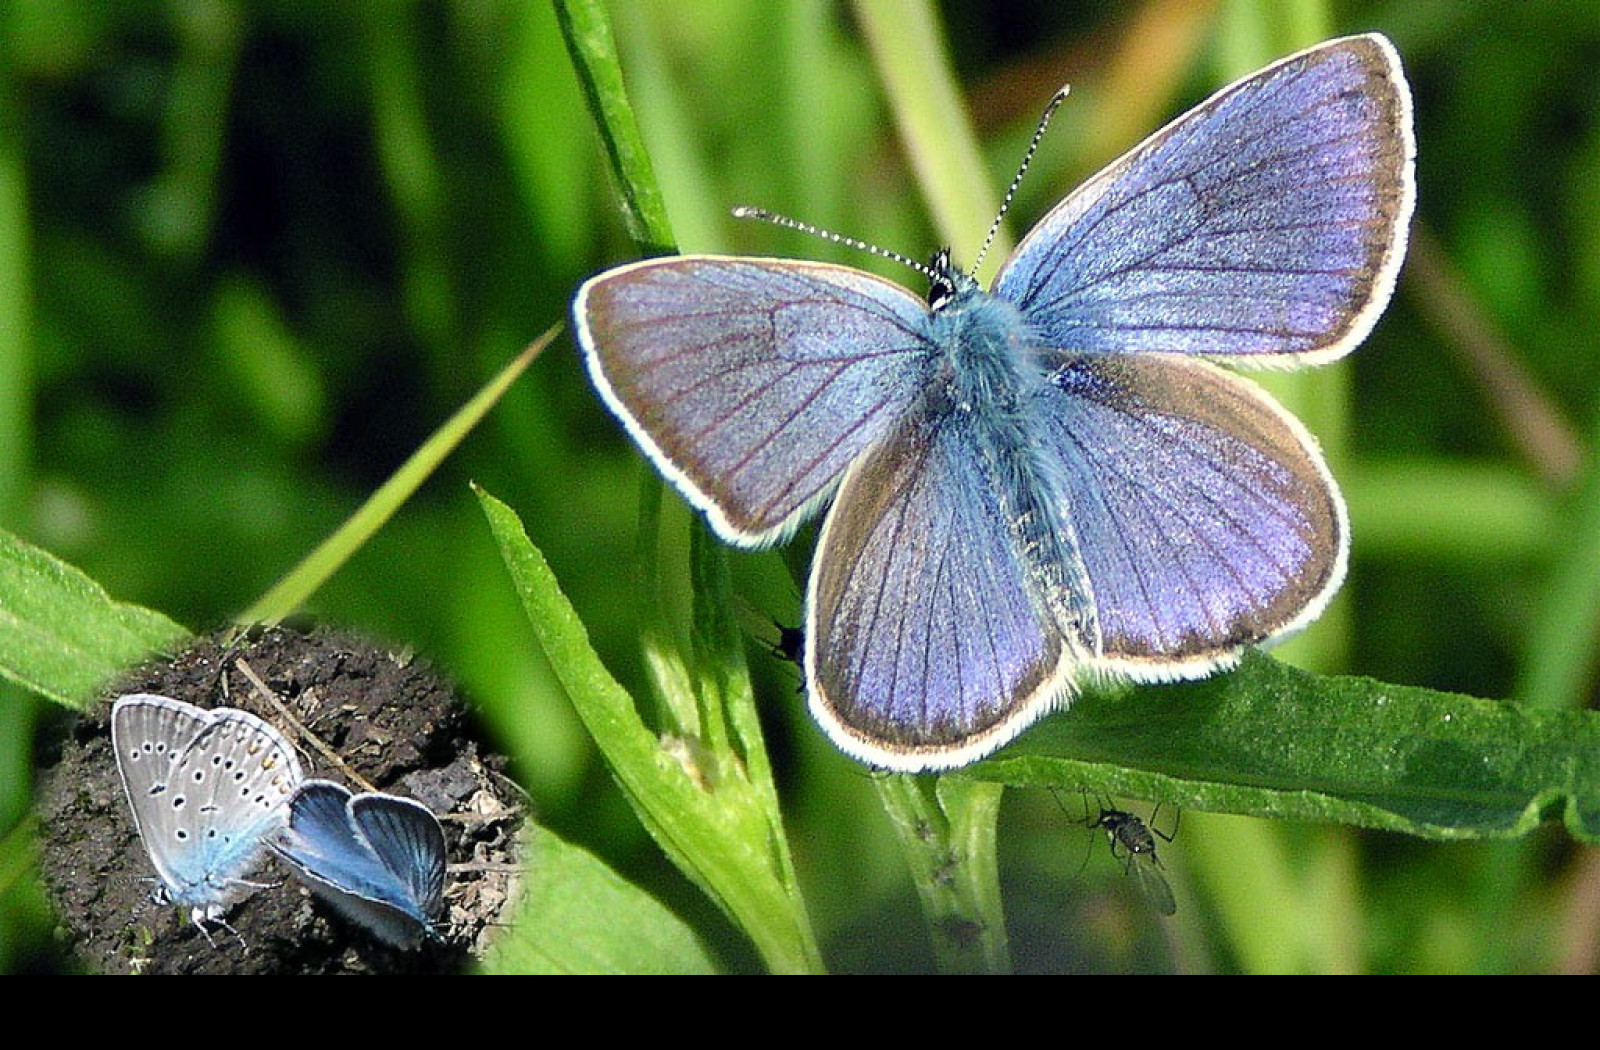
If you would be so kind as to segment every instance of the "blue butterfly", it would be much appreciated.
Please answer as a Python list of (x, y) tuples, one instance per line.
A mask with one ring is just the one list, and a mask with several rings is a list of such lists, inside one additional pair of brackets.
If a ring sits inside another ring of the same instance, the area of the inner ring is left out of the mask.
[(191, 919), (204, 933), (207, 923), (220, 923), (229, 908), (258, 885), (246, 879), (262, 858), (267, 836), (285, 821), (287, 803), (303, 778), (294, 750), (274, 727), (249, 712), (230, 708), (205, 709), (161, 695), (135, 694), (120, 697), (113, 706), (111, 721), (113, 751), (137, 829), (161, 883), (161, 895), (172, 904), (191, 909)]
[(1106, 672), (1145, 682), (1204, 676), (1317, 617), (1343, 580), (1349, 543), (1346, 509), (1313, 437), (1255, 384), (1206, 360), (1279, 367), (1336, 360), (1364, 339), (1393, 291), (1415, 198), (1410, 96), (1394, 47), (1380, 35), (1337, 39), (1284, 59), (1224, 89), (1129, 152), (1058, 204), (1019, 244), (987, 292), (936, 255), (927, 302), (876, 276), (836, 264), (690, 255), (635, 262), (590, 278), (574, 297), (575, 330), (594, 384), (633, 437), (724, 540), (753, 548), (781, 541), (832, 498), (816, 547), (806, 600), (805, 671), (810, 710), (841, 749), (876, 766), (907, 772), (955, 767), (979, 759), (1070, 698), (1080, 675)]
[(418, 947), (424, 937), (432, 935), (446, 880), (446, 845), (441, 825), (429, 809), (410, 799), (377, 792), (355, 794), (335, 782), (314, 779), (303, 782), (290, 803), (288, 821), (271, 845), (311, 889), (347, 917), (361, 923), (387, 944), (409, 950)]

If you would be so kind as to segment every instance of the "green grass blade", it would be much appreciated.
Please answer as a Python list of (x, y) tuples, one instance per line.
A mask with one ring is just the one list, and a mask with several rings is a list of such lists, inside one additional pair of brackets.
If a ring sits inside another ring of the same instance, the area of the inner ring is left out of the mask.
[(603, 143), (623, 208), (624, 217), (631, 236), (652, 254), (673, 253), (676, 244), (664, 202), (624, 84), (615, 42), (603, 5), (593, 0), (556, 0), (555, 8), (562, 33)]
[[(908, 155), (916, 169), (917, 183), (943, 242), (951, 246), (958, 266), (970, 266), (999, 209), (999, 191), (986, 167), (964, 101), (958, 89), (935, 7), (924, 0), (856, 0), (853, 6), (871, 49), (874, 63), (889, 96)], [(1000, 235), (989, 251), (987, 271), (991, 272), (1009, 253), (1009, 243)]]
[(238, 617), (240, 623), (275, 623), (294, 612), (366, 542), (384, 523), (388, 521), (488, 412), (510, 386), (555, 337), (560, 327), (554, 325), (526, 348), (418, 448), (384, 484), (378, 488), (344, 524), (320, 544), (287, 575)]

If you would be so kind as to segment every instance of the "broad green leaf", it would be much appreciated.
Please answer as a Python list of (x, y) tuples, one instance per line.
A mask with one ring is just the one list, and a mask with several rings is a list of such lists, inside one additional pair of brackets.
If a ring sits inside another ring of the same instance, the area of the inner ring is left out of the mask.
[(514, 511), (480, 489), (478, 496), (538, 642), (637, 815), (670, 859), (745, 931), (775, 972), (814, 972), (821, 969), (820, 955), (795, 881), (771, 784), (754, 779), (743, 755), (729, 748), (727, 736), (690, 738), (656, 731), (644, 723), (632, 696), (610, 675), (589, 642), (588, 634), (541, 553), (531, 542)]
[(114, 675), (155, 652), (170, 649), (188, 637), (188, 631), (157, 612), (112, 599), (96, 582), (70, 565), (8, 533), (0, 532), (0, 674), (53, 701), (86, 710)]
[(690, 928), (653, 898), (621, 877), (596, 857), (543, 828), (535, 827), (526, 835), (524, 894), (516, 920), (492, 948), (482, 968), (490, 974), (709, 974), (718, 968)]
[(1573, 835), (1586, 843), (1600, 841), (1600, 712), (1531, 710), (1507, 703), (1359, 678), (1313, 675), (1252, 651), (1237, 670), (1201, 681), (1124, 690), (1090, 689), (1067, 711), (1042, 722), (1001, 753), (965, 771), (970, 775), (1020, 786), (1085, 787), (1119, 796), (1147, 798), (1196, 809), (1309, 821), (1338, 822), (1442, 839), (1509, 837), (1527, 833), (1545, 817), (1560, 814)]

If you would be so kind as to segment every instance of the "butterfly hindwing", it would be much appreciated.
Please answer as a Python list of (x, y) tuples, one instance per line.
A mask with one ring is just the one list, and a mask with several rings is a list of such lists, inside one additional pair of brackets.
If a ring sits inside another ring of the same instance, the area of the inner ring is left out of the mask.
[(1195, 676), (1232, 661), (1241, 649), (1298, 627), (1321, 611), (1343, 577), (1349, 545), (1344, 505), (1313, 440), (1302, 426), (1251, 382), (1201, 360), (1153, 355), (1082, 357), (1055, 373), (1037, 429), (1055, 459), (1066, 465), (1071, 513), (1098, 616), (1101, 649), (1097, 664), (1145, 680)]
[(1011, 500), (996, 477), (972, 451), (971, 418), (921, 412), (891, 438), (868, 451), (846, 477), (817, 545), (808, 599), (805, 658), (812, 710), (838, 745), (870, 761), (917, 769), (931, 754), (943, 759), (963, 748), (978, 752), (997, 746), (1059, 698), (1078, 653), (1061, 632), (1022, 557), (1005, 510)]

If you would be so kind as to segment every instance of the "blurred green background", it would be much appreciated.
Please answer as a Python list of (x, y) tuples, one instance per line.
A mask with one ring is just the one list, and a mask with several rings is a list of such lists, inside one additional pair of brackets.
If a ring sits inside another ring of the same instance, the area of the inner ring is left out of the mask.
[[(581, 278), (634, 255), (552, 10), (545, 2), (136, 2), (112, 5), (6, 0), (0, 17), (0, 525), (80, 567), (120, 599), (156, 608), (198, 632), (220, 627), (279, 579), (530, 339), (559, 320)], [(1600, 519), (1593, 463), (1600, 367), (1600, 8), (1586, 1), (1350, 3), (1030, 0), (938, 3), (621, 0), (608, 4), (629, 88), (681, 247), (842, 260), (919, 284), (891, 265), (727, 213), (754, 203), (921, 258), (949, 236), (968, 262), (1047, 98), (1064, 81), (1074, 87), (1013, 207), (1011, 229), (1021, 231), (1073, 185), (1219, 84), (1326, 36), (1381, 29), (1398, 45), (1416, 97), (1419, 204), (1413, 247), (1394, 302), (1368, 342), (1294, 404), (1329, 446), (1351, 506), (1355, 551), (1345, 595), (1308, 659), (1322, 669), (1552, 706), (1587, 706), (1595, 691)], [(1176, 918), (1158, 922), (1079, 818), (1078, 799), (1013, 791), (1001, 827), (1001, 861), (1018, 970), (1592, 971), (1600, 957), (1600, 863), (1553, 828), (1514, 844), (1448, 844), (1190, 813), (1162, 854), (1181, 901)], [(561, 336), (414, 499), (315, 597), (310, 613), (428, 656), (478, 703), (544, 824), (596, 853), (680, 912), (733, 970), (759, 966), (737, 932), (669, 866), (623, 802), (539, 654), (467, 482), (476, 481), (518, 510), (617, 676), (640, 682), (638, 582), (628, 576), (644, 464), (590, 390), (569, 338)], [(838, 972), (930, 968), (913, 893), (867, 776), (822, 739), (804, 712), (794, 669), (766, 656), (778, 622), (798, 623), (803, 560), (770, 552), (733, 556), (791, 841), (827, 963)], [(984, 153), (992, 196), (947, 233), (925, 206), (915, 161), (939, 164), (899, 134), (884, 67), (932, 43), (950, 69)], [(59, 969), (25, 831), (35, 731), (58, 711), (10, 686), (0, 689), (0, 828), (12, 829), (0, 854), (0, 971)], [(1220, 904), (1227, 879), (1248, 888), (1255, 916)]]

